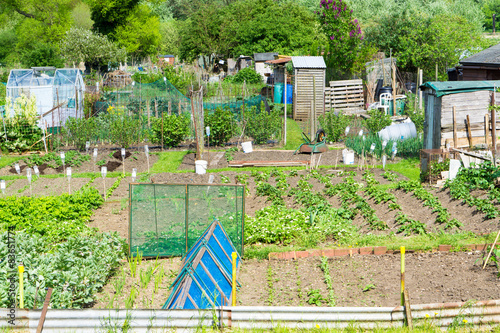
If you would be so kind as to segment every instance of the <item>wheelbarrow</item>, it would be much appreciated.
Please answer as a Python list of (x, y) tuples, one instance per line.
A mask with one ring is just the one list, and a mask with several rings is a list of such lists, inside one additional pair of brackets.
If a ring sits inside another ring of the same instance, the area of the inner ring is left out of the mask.
[(328, 149), (326, 145), (326, 135), (323, 129), (319, 129), (316, 133), (314, 141), (311, 141), (307, 135), (302, 131), (302, 137), (305, 142), (300, 145), (294, 153), (294, 156), (298, 151), (301, 153), (322, 153), (327, 151)]

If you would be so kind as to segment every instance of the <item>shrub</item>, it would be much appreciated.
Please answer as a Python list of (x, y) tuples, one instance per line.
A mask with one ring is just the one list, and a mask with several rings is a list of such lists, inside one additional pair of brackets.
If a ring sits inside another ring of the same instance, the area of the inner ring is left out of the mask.
[(321, 127), (325, 132), (327, 136), (328, 141), (338, 142), (340, 138), (344, 135), (346, 127), (351, 123), (352, 117), (345, 115), (340, 112), (336, 113), (331, 111), (319, 116), (319, 120)]
[[(189, 129), (190, 119), (183, 115), (164, 115), (163, 120), (163, 145), (168, 147), (172, 147), (176, 146), (185, 139), (185, 138), (189, 133)], [(162, 137), (162, 118), (153, 118), (151, 127), (153, 134), (152, 142), (156, 143), (161, 143)]]
[(234, 122), (232, 112), (228, 109), (223, 109), (219, 107), (212, 113), (205, 112), (204, 122), (205, 126), (210, 127), (210, 143), (216, 145), (222, 145), (230, 140), (234, 132)]
[(248, 84), (257, 84), (262, 83), (262, 76), (253, 69), (249, 67), (247, 67), (241, 70), (236, 74), (230, 80), (235, 83), (241, 83), (245, 82)]
[(366, 121), (366, 126), (370, 133), (375, 134), (376, 134), (381, 130), (387, 126), (391, 125), (392, 121), (389, 115), (385, 115), (384, 111), (379, 109), (371, 109), (373, 110), (368, 110), (367, 112), (370, 117)]
[(259, 144), (266, 143), (268, 139), (277, 138), (278, 140), (281, 136), (282, 124), (282, 119), (278, 110), (274, 110), (269, 113), (261, 111), (255, 107), (252, 107), (246, 114), (246, 119), (247, 121), (245, 129), (245, 134), (253, 138), (255, 144)]

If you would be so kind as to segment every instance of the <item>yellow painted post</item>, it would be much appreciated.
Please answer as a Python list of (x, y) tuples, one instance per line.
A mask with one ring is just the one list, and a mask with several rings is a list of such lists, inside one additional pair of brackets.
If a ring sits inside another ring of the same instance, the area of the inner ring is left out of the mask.
[(232, 254), (232, 306), (236, 306), (236, 264), (237, 254), (238, 253), (234, 252)]
[(24, 307), (24, 292), (23, 279), (24, 267), (23, 265), (19, 265), (18, 267), (19, 273), (19, 282), (20, 300), (20, 306), (19, 306), (22, 310)]
[(402, 245), (400, 249), (401, 255), (401, 305), (404, 306), (404, 300), (405, 280), (405, 247), (403, 246)]

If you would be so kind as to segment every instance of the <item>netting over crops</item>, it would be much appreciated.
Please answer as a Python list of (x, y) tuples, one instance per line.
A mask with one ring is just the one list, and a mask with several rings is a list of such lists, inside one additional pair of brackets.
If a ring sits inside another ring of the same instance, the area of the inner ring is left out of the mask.
[[(94, 108), (94, 114), (105, 112), (111, 107), (120, 107), (130, 114), (139, 114), (148, 115), (152, 117), (161, 117), (162, 113), (174, 114), (185, 113), (190, 113), (192, 105), (191, 100), (166, 79), (150, 83), (142, 83), (134, 82), (121, 88), (117, 87), (105, 94), (106, 101), (100, 101), (95, 103)], [(228, 108), (233, 114), (238, 115), (244, 107), (246, 109), (253, 107), (258, 107), (262, 101), (262, 95), (245, 98), (228, 98), (221, 96), (203, 100), (203, 107), (205, 111), (212, 112), (218, 108)]]
[(165, 78), (152, 83), (143, 83), (133, 82), (120, 88), (117, 87), (105, 93), (106, 102), (96, 102), (94, 108), (94, 114), (98, 114), (101, 112), (106, 112), (111, 106), (123, 108), (129, 114), (142, 114), (157, 117), (161, 117), (162, 113), (175, 114), (186, 112), (191, 112), (191, 101)]
[(238, 252), (243, 256), (244, 208), (244, 185), (203, 185), (185, 184), (181, 185), (151, 184), (130, 184), (130, 207), (129, 230), (130, 254), (134, 256), (139, 250), (145, 257), (168, 256), (182, 256), (193, 245), (215, 218), (220, 221)]

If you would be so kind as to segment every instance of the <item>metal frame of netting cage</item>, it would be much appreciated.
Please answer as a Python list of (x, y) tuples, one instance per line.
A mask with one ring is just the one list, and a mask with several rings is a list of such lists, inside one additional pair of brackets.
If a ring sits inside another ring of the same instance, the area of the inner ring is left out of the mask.
[(183, 256), (215, 219), (220, 221), (239, 254), (243, 256), (244, 231), (245, 185), (211, 184), (168, 184), (130, 183), (129, 188), (129, 257), (141, 252), (143, 257), (160, 257)]

